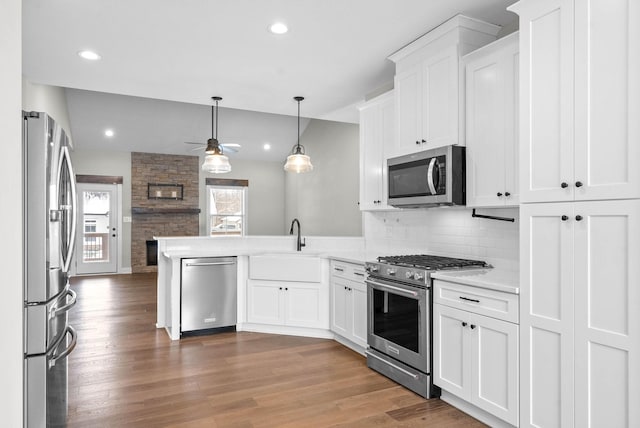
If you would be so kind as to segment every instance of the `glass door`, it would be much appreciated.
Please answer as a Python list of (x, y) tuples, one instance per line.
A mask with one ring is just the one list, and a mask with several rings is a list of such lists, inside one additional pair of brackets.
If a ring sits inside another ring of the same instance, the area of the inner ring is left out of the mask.
[(78, 223), (77, 227), (78, 233), (76, 258), (77, 262), (76, 270), (78, 274), (117, 273), (117, 251), (118, 243), (117, 218), (117, 184), (104, 184), (78, 183)]

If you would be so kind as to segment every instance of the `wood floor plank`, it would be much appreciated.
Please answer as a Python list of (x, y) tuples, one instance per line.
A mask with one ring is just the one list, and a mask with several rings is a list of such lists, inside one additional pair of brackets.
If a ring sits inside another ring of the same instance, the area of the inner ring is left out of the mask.
[(242, 332), (188, 337), (178, 341), (170, 341), (165, 331), (155, 328), (156, 274), (135, 274), (73, 278), (72, 287), (78, 294), (78, 303), (70, 315), (70, 322), (78, 330), (78, 345), (69, 358), (69, 427), (273, 428), (304, 427), (483, 427), (481, 423), (439, 400), (425, 400), (366, 367), (366, 359), (332, 340)]

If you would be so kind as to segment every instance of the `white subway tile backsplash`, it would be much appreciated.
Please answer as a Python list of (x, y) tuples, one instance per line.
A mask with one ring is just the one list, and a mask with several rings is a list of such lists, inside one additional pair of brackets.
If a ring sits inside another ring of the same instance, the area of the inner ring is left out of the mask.
[(396, 254), (412, 254), (427, 253), (455, 257), (482, 259), (496, 266), (517, 271), (519, 262), (519, 212), (518, 208), (488, 209), (479, 210), (483, 214), (504, 217), (515, 218), (515, 222), (506, 222), (471, 217), (471, 209), (463, 208), (441, 207), (443, 208), (417, 209), (387, 212), (365, 212), (363, 216), (363, 226), (367, 251), (381, 255)]

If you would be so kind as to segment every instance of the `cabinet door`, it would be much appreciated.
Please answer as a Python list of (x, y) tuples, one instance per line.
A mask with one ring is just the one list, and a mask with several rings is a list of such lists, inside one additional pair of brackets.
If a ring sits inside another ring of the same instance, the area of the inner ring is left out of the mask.
[[(520, 16), (520, 144), (520, 197), (522, 202), (565, 201), (573, 199), (574, 158), (573, 147), (573, 80), (573, 0), (538, 0), (517, 3), (513, 8)], [(563, 188), (561, 183), (566, 183), (567, 187)]]
[(520, 268), (520, 324), (521, 404), (520, 427), (572, 427), (574, 411), (574, 366), (573, 325), (574, 321), (573, 258), (573, 203), (552, 204), (522, 204), (520, 210), (520, 255), (522, 262)]
[(395, 149), (390, 151), (391, 156), (398, 156), (418, 151), (421, 147), (422, 133), (422, 72), (421, 65), (419, 64), (404, 72), (397, 74), (394, 79), (395, 85), (394, 89), (396, 102), (395, 108), (396, 112), (396, 129), (397, 137), (395, 141)]
[[(319, 328), (327, 328), (328, 310), (321, 302), (321, 295), (320, 284), (308, 283), (304, 284), (300, 283), (286, 283), (284, 292), (285, 300), (285, 311), (286, 315), (285, 324), (289, 326)], [(322, 313), (324, 309), (327, 309), (326, 314)]]
[(360, 169), (361, 173), (360, 194), (360, 210), (372, 210), (377, 208), (382, 194), (381, 183), (382, 145), (379, 137), (380, 131), (380, 110), (378, 104), (372, 105), (360, 110)]
[[(575, 214), (574, 219), (575, 237), (573, 248), (575, 255), (575, 382), (575, 427), (640, 427), (640, 288), (640, 200), (624, 201), (588, 202), (575, 203)], [(583, 218), (579, 221), (575, 220), (578, 215)]]
[(331, 300), (331, 330), (336, 333), (344, 337), (348, 336), (350, 331), (348, 323), (348, 304), (347, 300), (348, 296), (348, 282), (350, 281), (332, 275), (331, 284), (332, 289)]
[(273, 281), (248, 280), (248, 322), (253, 323), (258, 323), (280, 325), (284, 323), (285, 316), (284, 315), (283, 298), (282, 294), (283, 286)]
[(366, 285), (362, 283), (351, 281), (351, 308), (350, 315), (352, 318), (351, 322), (352, 330), (352, 337), (354, 342), (364, 347), (367, 345), (367, 292)]
[(513, 102), (506, 104), (505, 83), (506, 75), (505, 62), (500, 51), (466, 64), (466, 134), (467, 206), (504, 206), (505, 182), (506, 128), (507, 110), (512, 110)]
[(514, 425), (518, 425), (518, 378), (519, 374), (518, 359), (518, 325), (488, 317), (472, 314), (470, 320), (471, 351), (470, 356), (472, 364), (471, 402), (477, 406), (498, 417)]
[(469, 355), (469, 338), (467, 333), (469, 313), (463, 311), (438, 304), (434, 304), (434, 376), (433, 380), (434, 384), (459, 397), (469, 401), (471, 397), (470, 371), (471, 367)]
[(372, 210), (391, 209), (387, 204), (387, 174), (385, 152), (385, 147), (393, 146), (395, 129), (394, 125), (395, 121), (393, 93), (388, 93), (379, 97), (371, 104), (360, 109), (360, 210)]
[(426, 143), (423, 148), (432, 148), (459, 143), (459, 94), (458, 90), (459, 82), (459, 57), (457, 47), (455, 46), (446, 49), (423, 62), (422, 85), (422, 132), (419, 140), (425, 139)]
[(583, 182), (583, 186), (575, 189), (575, 200), (617, 199), (640, 198), (640, 169), (637, 165), (640, 155), (640, 32), (638, 25), (640, 18), (640, 6), (636, 0), (586, 0), (575, 2), (575, 83), (576, 87), (575, 112), (575, 181)]

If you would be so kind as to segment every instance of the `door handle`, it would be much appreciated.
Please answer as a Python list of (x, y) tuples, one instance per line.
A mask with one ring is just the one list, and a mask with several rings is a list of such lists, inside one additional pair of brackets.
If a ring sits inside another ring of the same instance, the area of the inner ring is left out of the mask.
[(201, 262), (199, 263), (186, 263), (187, 268), (188, 267), (193, 267), (210, 266), (231, 265), (235, 265), (235, 262)]
[(64, 296), (65, 298), (69, 296), (71, 297), (71, 301), (69, 301), (64, 305), (54, 309), (50, 313), (50, 320), (61, 314), (68, 311), (76, 304), (77, 300), (77, 294), (72, 289), (68, 288)]
[(399, 292), (405, 293), (413, 296), (416, 297), (418, 296), (418, 293), (413, 291), (407, 290), (397, 287), (380, 283), (372, 281), (366, 280), (364, 281), (368, 284), (369, 284)]
[(76, 331), (73, 327), (69, 325), (66, 329), (65, 333), (57, 340), (53, 347), (55, 350), (66, 337), (68, 332), (72, 338), (71, 342), (65, 350), (59, 354), (54, 354), (48, 364), (49, 369), (55, 366), (56, 363), (67, 356), (73, 351), (76, 346), (77, 342), (77, 335)]
[(63, 162), (65, 162), (68, 170), (70, 185), (71, 183), (71, 203), (60, 208), (71, 211), (71, 229), (66, 256), (63, 260), (63, 272), (68, 272), (73, 254), (75, 246), (77, 215), (76, 181), (71, 162), (68, 148), (65, 145), (62, 149), (62, 155), (60, 158), (58, 169), (58, 185), (59, 185), (62, 172), (62, 168)]

